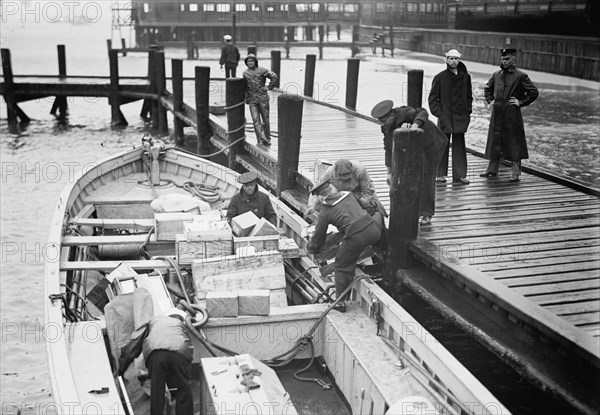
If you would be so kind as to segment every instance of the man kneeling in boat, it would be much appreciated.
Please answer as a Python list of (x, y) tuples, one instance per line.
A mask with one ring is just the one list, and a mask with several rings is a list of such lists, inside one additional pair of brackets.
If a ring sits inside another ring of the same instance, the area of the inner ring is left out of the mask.
[[(368, 246), (375, 243), (380, 239), (383, 220), (380, 212), (376, 212), (372, 215), (368, 214), (361, 205), (358, 199), (352, 192), (340, 191), (327, 180), (314, 187), (311, 193), (318, 196), (322, 204), (322, 208), (318, 218), (314, 233), (308, 244), (308, 251), (317, 254), (325, 242), (327, 229), (330, 224), (334, 225), (344, 235), (335, 258), (334, 271), (336, 295), (340, 296), (353, 281), (355, 274), (356, 263), (363, 250)], [(345, 312), (345, 301), (348, 297), (347, 293), (335, 308), (339, 311)]]
[(259, 191), (257, 182), (258, 176), (256, 172), (247, 172), (240, 175), (237, 180), (242, 186), (239, 192), (234, 195), (231, 199), (228, 207), (226, 216), (229, 223), (235, 217), (249, 211), (253, 212), (259, 219), (264, 218), (272, 224), (277, 226), (277, 216), (268, 195)]
[(163, 315), (155, 316), (146, 324), (138, 328), (132, 335), (130, 343), (123, 347), (119, 361), (118, 375), (122, 376), (127, 368), (142, 351), (151, 381), (151, 390), (150, 395), (152, 415), (163, 415), (165, 406), (165, 385), (171, 388), (177, 388), (175, 415), (193, 415), (193, 399), (191, 381), (191, 366), (193, 355), (193, 347), (184, 322), (187, 313), (179, 309), (171, 308)]

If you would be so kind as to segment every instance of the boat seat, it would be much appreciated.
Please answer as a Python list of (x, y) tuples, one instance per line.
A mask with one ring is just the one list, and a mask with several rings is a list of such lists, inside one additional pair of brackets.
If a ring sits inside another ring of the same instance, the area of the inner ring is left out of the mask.
[(118, 389), (113, 377), (112, 372), (105, 345), (102, 322), (96, 321), (85, 321), (83, 322), (69, 323), (65, 324), (65, 333), (67, 341), (67, 348), (72, 374), (82, 408), (93, 408), (94, 413), (121, 414), (126, 413), (122, 405)]
[(79, 226), (91, 226), (106, 229), (116, 229), (123, 228), (145, 230), (152, 229), (156, 224), (155, 219), (123, 219), (101, 218), (74, 218), (70, 220), (71, 224)]
[(156, 237), (153, 233), (149, 239), (147, 234), (138, 234), (134, 235), (106, 235), (84, 236), (65, 236), (62, 241), (63, 246), (99, 245), (111, 245), (118, 244), (122, 245), (131, 244), (144, 244), (147, 240), (150, 242), (156, 242)]

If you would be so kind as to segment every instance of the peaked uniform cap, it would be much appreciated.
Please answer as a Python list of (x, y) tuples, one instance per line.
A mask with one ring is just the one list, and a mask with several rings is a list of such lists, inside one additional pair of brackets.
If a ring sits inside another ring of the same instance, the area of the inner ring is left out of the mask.
[(258, 66), (258, 61), (255, 55), (253, 54), (249, 54), (244, 60), (244, 61), (247, 67), (248, 65), (248, 61), (249, 59), (253, 59), (255, 62), (256, 66)]
[(237, 179), (238, 183), (244, 184), (248, 184), (253, 182), (257, 180), (258, 176), (256, 172), (248, 172), (241, 174)]
[(392, 109), (393, 105), (393, 101), (389, 100), (384, 100), (374, 106), (371, 112), (371, 116), (375, 118), (381, 118), (389, 113)]
[(330, 184), (330, 180), (326, 180), (319, 183), (312, 188), (311, 193), (313, 195), (317, 195), (323, 190)]
[(334, 166), (334, 170), (337, 177), (341, 179), (347, 179), (351, 177), (353, 169), (353, 165), (351, 161), (347, 159), (340, 159), (335, 162)]
[(515, 55), (517, 51), (513, 48), (506, 48), (501, 50), (501, 56), (504, 56)]
[(230, 41), (232, 40), (232, 36), (230, 35), (224, 35), (223, 38), (225, 41)]
[(448, 57), (455, 57), (459, 58), (462, 56), (460, 52), (458, 50), (454, 49), (452, 49), (445, 53), (445, 56)]

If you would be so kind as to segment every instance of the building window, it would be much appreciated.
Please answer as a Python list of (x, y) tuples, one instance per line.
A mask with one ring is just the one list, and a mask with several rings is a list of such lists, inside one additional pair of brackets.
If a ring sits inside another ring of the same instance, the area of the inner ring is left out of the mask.
[(356, 13), (358, 10), (358, 4), (345, 4), (344, 7), (344, 11), (348, 13)]
[(145, 13), (149, 13), (150, 9), (150, 7), (148, 3), (143, 3), (143, 12)]
[(385, 3), (377, 2), (376, 5), (376, 12), (387, 12), (387, 4)]
[(211, 3), (204, 3), (203, 6), (203, 11), (206, 12), (214, 12), (215, 10), (215, 4)]
[(231, 4), (225, 3), (227, 4), (222, 3), (221, 4), (217, 4), (217, 11), (220, 12), (228, 12), (231, 10), (230, 5)]
[(239, 4), (235, 4), (235, 10), (239, 12), (244, 12), (248, 9), (247, 8), (245, 3), (241, 3)]
[(250, 11), (254, 12), (258, 12), (260, 11), (260, 7), (255, 3), (251, 3)]
[(189, 4), (189, 11), (192, 12), (198, 12), (199, 10), (198, 4), (194, 3), (190, 3), (192, 4)]
[(297, 3), (296, 6), (296, 10), (299, 12), (304, 12), (308, 10), (308, 4), (304, 3)]

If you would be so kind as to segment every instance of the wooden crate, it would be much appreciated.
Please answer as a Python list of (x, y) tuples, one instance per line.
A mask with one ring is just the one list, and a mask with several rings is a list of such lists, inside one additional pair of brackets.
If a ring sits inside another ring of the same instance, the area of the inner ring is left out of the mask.
[(233, 242), (230, 235), (228, 240), (208, 241), (188, 241), (183, 234), (178, 234), (176, 241), (176, 255), (178, 264), (183, 265), (190, 265), (194, 260), (218, 257), (226, 257), (231, 256), (233, 248)]
[(176, 234), (182, 234), (184, 231), (184, 222), (191, 222), (197, 214), (188, 212), (175, 212), (171, 213), (155, 213), (157, 241), (176, 241)]
[(250, 246), (254, 248), (258, 252), (276, 250), (278, 250), (279, 246), (279, 235), (268, 235), (265, 236), (233, 237), (233, 246), (235, 254), (239, 254), (238, 249)]
[(183, 224), (185, 237), (187, 241), (231, 241), (232, 235), (232, 229), (226, 221), (219, 220), (217, 221), (199, 221), (187, 222)]
[(285, 288), (286, 282), (282, 255), (276, 251), (267, 251), (253, 256), (243, 257), (234, 255), (227, 257), (213, 258), (192, 260), (192, 272), (197, 298), (204, 299), (208, 291), (237, 291), (247, 289), (261, 289), (276, 290)]

